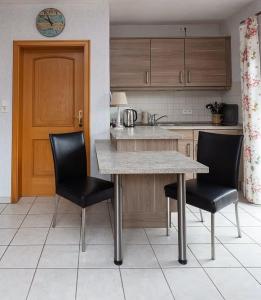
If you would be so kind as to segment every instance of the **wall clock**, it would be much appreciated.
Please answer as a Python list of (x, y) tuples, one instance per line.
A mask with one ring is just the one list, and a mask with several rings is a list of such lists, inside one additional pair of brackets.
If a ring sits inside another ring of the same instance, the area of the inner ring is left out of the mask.
[(43, 35), (47, 37), (54, 37), (60, 34), (63, 30), (65, 26), (65, 18), (63, 14), (57, 9), (53, 8), (47, 8), (41, 11), (40, 11), (36, 18), (36, 26), (39, 32)]

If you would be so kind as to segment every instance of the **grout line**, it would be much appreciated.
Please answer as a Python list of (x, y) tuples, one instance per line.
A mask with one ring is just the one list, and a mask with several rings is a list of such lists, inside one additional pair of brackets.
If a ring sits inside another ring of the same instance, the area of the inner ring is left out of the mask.
[(122, 275), (120, 266), (118, 269), (119, 271), (121, 282), (121, 284), (123, 292), (124, 299), (126, 300), (126, 296), (124, 287)]
[(175, 300), (175, 297), (171, 288), (165, 274), (161, 265), (155, 252), (149, 238), (147, 233), (145, 229), (143, 228), (144, 231), (146, 235), (149, 242), (149, 244), (153, 252), (159, 266), (163, 276), (166, 282), (169, 289), (174, 300)]

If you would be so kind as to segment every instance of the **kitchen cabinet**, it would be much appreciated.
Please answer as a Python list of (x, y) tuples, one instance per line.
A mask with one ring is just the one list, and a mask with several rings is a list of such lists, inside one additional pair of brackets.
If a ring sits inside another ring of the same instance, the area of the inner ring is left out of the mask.
[(231, 85), (231, 64), (230, 37), (212, 38), (163, 38), (143, 39), (131, 38), (111, 39), (111, 47), (110, 51), (111, 63), (111, 86), (112, 90), (133, 89), (185, 89), (228, 89)]
[(151, 42), (151, 86), (183, 86), (184, 84), (184, 39), (152, 39)]
[[(193, 159), (194, 155), (194, 143), (193, 139), (181, 139), (183, 140), (178, 140), (178, 151), (185, 155), (185, 156), (189, 157)], [(190, 173), (186, 174), (186, 178), (187, 180), (195, 178), (193, 173), (189, 174)]]
[(186, 86), (195, 87), (205, 87), (210, 86), (215, 87), (224, 87), (230, 85), (229, 63), (229, 59), (227, 56), (227, 42), (228, 42), (226, 38), (202, 38), (194, 39), (187, 38), (185, 41), (185, 58)]
[(145, 87), (150, 85), (150, 39), (112, 39), (110, 45), (111, 78), (111, 87)]

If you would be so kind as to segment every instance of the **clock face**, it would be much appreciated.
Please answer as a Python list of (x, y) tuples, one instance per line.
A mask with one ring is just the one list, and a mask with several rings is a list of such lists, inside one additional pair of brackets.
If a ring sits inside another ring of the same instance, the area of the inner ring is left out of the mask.
[(58, 10), (54, 8), (46, 8), (39, 13), (36, 19), (36, 26), (39, 32), (43, 35), (47, 37), (54, 37), (60, 34), (63, 30), (65, 26), (65, 18), (63, 14)]

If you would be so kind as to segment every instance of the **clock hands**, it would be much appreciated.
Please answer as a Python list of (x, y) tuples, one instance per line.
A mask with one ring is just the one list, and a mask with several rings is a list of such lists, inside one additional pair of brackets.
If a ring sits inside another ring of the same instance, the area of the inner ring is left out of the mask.
[[(48, 14), (47, 14), (43, 16), (41, 16), (45, 21), (49, 22), (52, 27), (53, 23), (50, 18)], [(46, 16), (46, 17), (45, 18), (45, 16)]]

